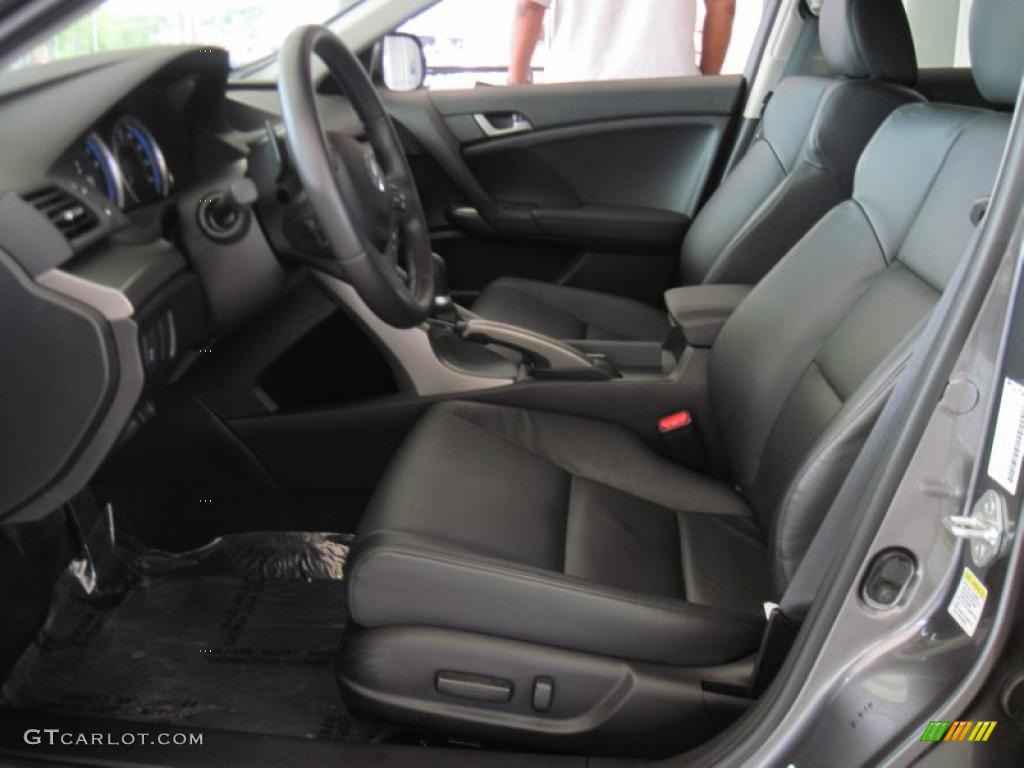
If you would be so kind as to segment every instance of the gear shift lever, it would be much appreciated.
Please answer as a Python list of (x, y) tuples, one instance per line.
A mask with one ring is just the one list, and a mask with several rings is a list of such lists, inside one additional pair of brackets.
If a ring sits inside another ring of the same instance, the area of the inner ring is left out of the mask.
[(439, 319), (451, 322), (455, 322), (459, 319), (457, 310), (452, 300), (449, 290), (446, 263), (440, 255), (433, 253), (434, 282), (434, 316)]
[(442, 257), (436, 253), (433, 253), (434, 287), (434, 305), (436, 309), (445, 309), (450, 306), (452, 302), (448, 286), (447, 267), (446, 263)]

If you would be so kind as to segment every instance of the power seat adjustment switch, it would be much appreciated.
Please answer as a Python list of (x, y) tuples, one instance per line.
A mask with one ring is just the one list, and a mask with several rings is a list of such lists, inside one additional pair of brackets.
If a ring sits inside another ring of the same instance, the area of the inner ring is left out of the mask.
[(551, 707), (554, 695), (554, 681), (551, 677), (543, 676), (535, 677), (533, 688), (532, 699), (532, 705), (535, 710), (539, 712), (547, 712)]
[(513, 683), (508, 680), (488, 676), (451, 671), (437, 672), (435, 679), (435, 687), (438, 693), (448, 696), (480, 702), (496, 704), (510, 702), (513, 692)]

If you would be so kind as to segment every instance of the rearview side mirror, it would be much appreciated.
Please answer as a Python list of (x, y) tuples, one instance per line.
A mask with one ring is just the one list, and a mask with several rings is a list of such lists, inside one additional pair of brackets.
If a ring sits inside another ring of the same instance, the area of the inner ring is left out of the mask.
[(416, 36), (403, 33), (395, 33), (384, 36), (381, 47), (381, 79), (387, 89), (396, 92), (407, 92), (416, 90), (424, 85), (426, 74), (426, 64), (422, 43)]

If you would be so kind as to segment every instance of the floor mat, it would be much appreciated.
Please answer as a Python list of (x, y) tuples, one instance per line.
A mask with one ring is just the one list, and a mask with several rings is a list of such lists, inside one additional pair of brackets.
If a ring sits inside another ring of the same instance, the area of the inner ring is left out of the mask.
[(361, 741), (372, 737), (372, 727), (350, 718), (339, 696), (334, 667), (347, 615), (342, 577), (349, 537), (334, 534), (259, 533), (226, 536), (201, 549), (186, 554), (141, 553), (127, 556), (132, 577), (126, 595), (111, 606), (86, 594), (87, 582), (75, 575), (75, 563), (62, 579), (54, 608), (44, 629), (18, 662), (3, 689), (3, 696), (12, 706), (40, 711), (288, 736)]

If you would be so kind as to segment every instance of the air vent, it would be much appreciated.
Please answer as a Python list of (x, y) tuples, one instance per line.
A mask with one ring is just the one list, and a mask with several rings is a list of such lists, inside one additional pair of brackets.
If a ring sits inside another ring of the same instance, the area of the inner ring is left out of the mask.
[(25, 200), (41, 212), (59, 229), (66, 239), (71, 241), (81, 237), (97, 227), (98, 220), (95, 214), (84, 204), (63, 189), (55, 186), (50, 186), (26, 195)]

